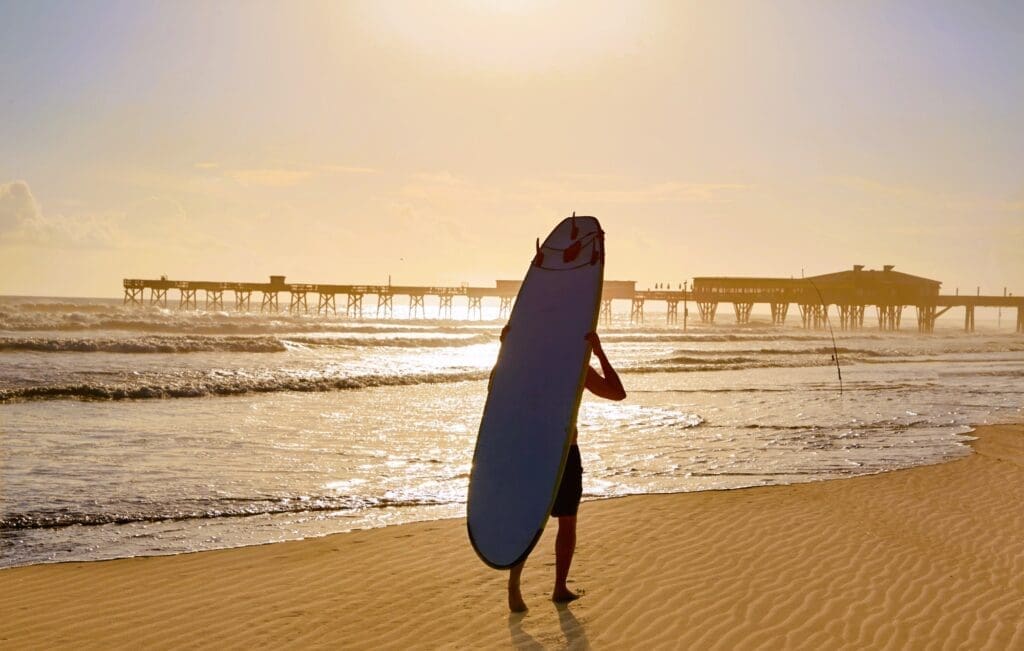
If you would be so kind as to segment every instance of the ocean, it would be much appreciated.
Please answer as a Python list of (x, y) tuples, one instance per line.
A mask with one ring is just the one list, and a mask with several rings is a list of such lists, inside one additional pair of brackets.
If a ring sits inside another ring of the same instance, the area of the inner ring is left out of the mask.
[[(485, 305), (484, 320), (418, 320), (329, 317), (124, 308), (117, 300), (6, 298), (0, 300), (0, 567), (174, 553), (275, 542), (369, 527), (464, 515), (467, 483), (488, 375), (498, 351), (497, 305)], [(1012, 333), (1012, 317), (1000, 328), (979, 318), (977, 332), (965, 335), (955, 317), (939, 321), (936, 333), (834, 332), (843, 381), (840, 389), (830, 332), (771, 326), (767, 316), (755, 314), (751, 324), (736, 327), (726, 315), (714, 326), (666, 326), (664, 316), (649, 312), (644, 326), (632, 325), (622, 312), (599, 330), (609, 357), (620, 372), (629, 398), (616, 404), (585, 396), (578, 420), (584, 469), (584, 500), (633, 494), (716, 490), (834, 479), (947, 461), (965, 455), (972, 425), (1022, 421), (1024, 393), (1024, 336)]]

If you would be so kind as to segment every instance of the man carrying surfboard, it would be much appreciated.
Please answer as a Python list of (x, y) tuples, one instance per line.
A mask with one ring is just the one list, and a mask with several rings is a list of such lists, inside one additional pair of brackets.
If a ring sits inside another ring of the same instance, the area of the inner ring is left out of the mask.
[[(567, 580), (576, 545), (576, 525), (578, 509), (582, 495), (582, 464), (577, 442), (578, 431), (574, 431), (569, 454), (551, 513), (558, 521), (558, 529), (556, 537), (556, 565), (555, 582), (551, 598), (555, 603), (567, 603), (581, 596), (568, 589)], [(596, 332), (589, 332), (585, 338), (590, 344), (594, 355), (598, 358), (601, 368), (601, 373), (588, 365), (584, 387), (595, 395), (610, 400), (621, 401), (627, 396), (619, 377), (603, 350), (599, 337)], [(508, 605), (511, 612), (522, 612), (528, 609), (521, 593), (520, 582), (525, 559), (511, 568), (508, 583)], [(502, 342), (509, 329), (507, 325), (501, 333)]]
[[(621, 400), (626, 396), (620, 380), (607, 359), (595, 333), (603, 291), (604, 233), (596, 217), (574, 215), (561, 220), (542, 242), (537, 238), (531, 261), (512, 308), (490, 380), (474, 453), (467, 494), (467, 534), (480, 560), (493, 569), (509, 570), (508, 601), (513, 612), (526, 610), (519, 587), (522, 567), (553, 514), (559, 521), (556, 548), (556, 578), (552, 598), (559, 603), (576, 599), (565, 583), (575, 548), (576, 513), (582, 491), (582, 470), (576, 442), (576, 420), (582, 394), (586, 388), (600, 397)], [(601, 373), (589, 366), (592, 352), (599, 357)]]

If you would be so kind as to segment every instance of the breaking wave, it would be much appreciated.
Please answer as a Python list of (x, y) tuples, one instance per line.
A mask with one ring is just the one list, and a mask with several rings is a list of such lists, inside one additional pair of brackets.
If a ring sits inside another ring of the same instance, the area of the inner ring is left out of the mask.
[(222, 518), (243, 517), (297, 513), (317, 513), (382, 508), (428, 506), (450, 503), (436, 499), (425, 499), (349, 496), (297, 496), (269, 499), (224, 498), (202, 502), (195, 501), (170, 511), (163, 504), (165, 510), (144, 511), (82, 512), (65, 509), (6, 514), (0, 517), (0, 530), (48, 529), (75, 526), (94, 526)]
[[(819, 334), (784, 334), (776, 332), (737, 333), (733, 334), (719, 333), (668, 333), (656, 332), (652, 333), (628, 332), (613, 332), (603, 333), (601, 337), (604, 343), (648, 343), (683, 342), (702, 343), (773, 341), (796, 341), (800, 342), (819, 341), (830, 341), (829, 333)], [(858, 335), (858, 338), (878, 338), (871, 335)]]
[(408, 348), (427, 347), (432, 348), (469, 346), (494, 342), (498, 340), (497, 335), (489, 334), (477, 334), (468, 336), (454, 337), (348, 337), (286, 337), (287, 342), (316, 347), (395, 347)]
[(0, 352), (107, 353), (142, 354), (164, 354), (214, 352), (249, 353), (273, 353), (289, 351), (289, 345), (324, 348), (333, 347), (381, 347), (428, 348), (461, 347), (494, 342), (498, 337), (489, 333), (458, 336), (449, 335), (424, 337), (392, 336), (375, 337), (335, 336), (326, 337), (296, 336), (290, 337), (230, 335), (151, 335), (135, 337), (57, 338), (34, 337), (0, 338)]
[(212, 374), (190, 379), (165, 378), (161, 381), (117, 384), (113, 383), (101, 383), (57, 384), (37, 386), (0, 388), (0, 403), (70, 399), (92, 401), (140, 400), (181, 398), (193, 398), (293, 391), (298, 392), (319, 392), (360, 389), (383, 386), (404, 386), (422, 384), (437, 384), (486, 379), (490, 371), (473, 370), (452, 372), (399, 375), (366, 375), (346, 377), (301, 377), (293, 375), (275, 375), (256, 377), (240, 374)]
[[(378, 321), (369, 318), (365, 321), (340, 317), (281, 313), (277, 314), (237, 313), (223, 311), (205, 312), (180, 312), (176, 310), (156, 308), (131, 309), (104, 305), (62, 305), (63, 310), (51, 305), (39, 306), (20, 304), (0, 304), (0, 330), (20, 332), (39, 331), (64, 332), (89, 331), (111, 331), (201, 334), (237, 334), (320, 333), (328, 332), (349, 333), (415, 332), (426, 329), (433, 332), (463, 332), (474, 324), (470, 322), (455, 322), (433, 319)], [(481, 322), (479, 326), (489, 331), (496, 329), (493, 323)]]
[(77, 352), (90, 353), (95, 352), (136, 354), (159, 353), (232, 352), (265, 353), (286, 352), (287, 348), (283, 342), (274, 337), (265, 336), (255, 337), (227, 336), (200, 337), (186, 336), (147, 336), (134, 338), (0, 338), (0, 352), (11, 351), (40, 352)]
[(836, 351), (841, 355), (874, 357), (883, 356), (896, 356), (903, 357), (911, 354), (900, 351), (889, 351), (842, 347), (822, 346), (820, 347), (794, 349), (772, 348), (712, 350), (696, 349), (679, 349), (674, 352), (679, 355), (696, 355), (703, 356), (726, 355), (775, 355), (779, 356), (800, 355), (833, 355)]
[(668, 361), (639, 365), (619, 370), (628, 373), (668, 373), (699, 372), (752, 369), (757, 368), (791, 368), (825, 366), (833, 366), (834, 362), (827, 358), (822, 360), (794, 360), (786, 362), (748, 358), (733, 358), (722, 360), (715, 360), (698, 359), (686, 362), (677, 361)]

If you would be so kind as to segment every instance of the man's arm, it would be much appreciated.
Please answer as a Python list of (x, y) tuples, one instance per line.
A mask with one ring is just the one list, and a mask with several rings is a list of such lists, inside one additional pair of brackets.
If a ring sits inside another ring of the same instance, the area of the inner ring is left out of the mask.
[(598, 358), (602, 369), (603, 377), (592, 367), (588, 367), (585, 383), (585, 388), (600, 397), (611, 400), (620, 401), (626, 397), (626, 392), (617, 373), (608, 360), (604, 352), (599, 338), (595, 331), (587, 334), (586, 339), (591, 343), (593, 352)]
[[(502, 345), (510, 328), (509, 324), (506, 324), (501, 331), (499, 338), (500, 345), (501, 343)], [(495, 365), (492, 370), (489, 376), (488, 385), (488, 391), (490, 391), (497, 365)]]

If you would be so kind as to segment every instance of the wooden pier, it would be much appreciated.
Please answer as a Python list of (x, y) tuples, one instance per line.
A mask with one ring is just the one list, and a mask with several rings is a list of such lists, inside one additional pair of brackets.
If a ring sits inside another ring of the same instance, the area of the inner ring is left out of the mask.
[[(699, 277), (677, 289), (636, 290), (635, 281), (604, 281), (600, 318), (605, 325), (611, 322), (613, 300), (630, 301), (630, 323), (643, 324), (647, 303), (665, 303), (667, 324), (688, 327), (690, 302), (696, 305), (699, 323), (714, 324), (720, 303), (732, 304), (736, 324), (749, 324), (754, 304), (768, 304), (773, 325), (785, 325), (791, 305), (796, 305), (802, 327), (819, 330), (833, 324), (840, 330), (853, 331), (864, 329), (868, 308), (874, 308), (878, 331), (900, 331), (904, 309), (915, 307), (918, 332), (933, 333), (936, 320), (953, 308), (964, 308), (964, 332), (974, 332), (976, 307), (1016, 308), (1016, 331), (1024, 334), (1024, 296), (940, 295), (940, 282), (894, 271), (891, 265), (880, 271), (865, 270), (859, 264), (850, 271), (803, 278)], [(271, 276), (269, 282), (259, 283), (156, 279), (124, 279), (124, 305), (138, 307), (151, 306), (170, 307), (169, 292), (178, 292), (177, 309), (220, 311), (230, 308), (242, 312), (336, 315), (365, 318), (364, 298), (374, 297), (374, 318), (394, 318), (395, 296), (407, 300), (409, 319), (452, 319), (454, 300), (465, 301), (467, 318), (483, 319), (483, 299), (496, 299), (499, 304), (498, 319), (507, 318), (521, 282), (497, 280), (494, 287), (448, 286), (362, 285), (287, 283), (284, 276)], [(437, 298), (437, 311), (428, 318), (424, 298)], [(235, 300), (225, 304), (225, 292)], [(260, 297), (258, 303), (251, 300), (254, 292)], [(281, 294), (287, 294), (287, 302), (281, 302)]]

